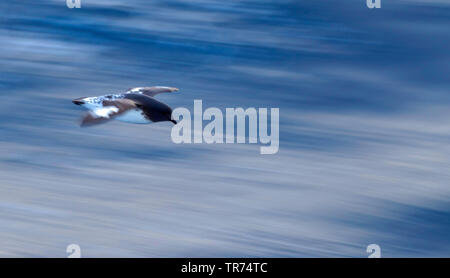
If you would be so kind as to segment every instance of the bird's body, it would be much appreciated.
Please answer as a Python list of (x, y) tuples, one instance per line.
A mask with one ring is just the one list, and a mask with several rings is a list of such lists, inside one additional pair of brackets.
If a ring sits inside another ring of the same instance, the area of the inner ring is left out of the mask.
[(130, 123), (143, 124), (147, 124), (152, 123), (152, 121), (145, 117), (145, 116), (141, 110), (137, 109), (132, 109), (134, 110), (130, 110), (122, 115), (116, 117), (115, 119), (119, 121)]
[(73, 100), (73, 104), (80, 105), (90, 111), (84, 116), (81, 126), (97, 124), (113, 119), (130, 123), (145, 124), (162, 121), (169, 121), (176, 123), (171, 117), (172, 109), (165, 104), (152, 97), (157, 94), (178, 91), (178, 88), (155, 86), (157, 87), (140, 87), (129, 90), (122, 94), (113, 94), (101, 96), (80, 98)]

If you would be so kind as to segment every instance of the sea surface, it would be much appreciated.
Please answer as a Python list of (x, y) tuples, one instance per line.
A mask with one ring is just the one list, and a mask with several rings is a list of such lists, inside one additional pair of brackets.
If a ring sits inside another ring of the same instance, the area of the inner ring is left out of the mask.
[[(366, 257), (368, 244), (379, 244), (382, 257), (450, 257), (450, 0), (383, 0), (381, 9), (368, 9), (365, 0), (330, 1), (320, 0), (257, 0), (250, 1), (220, 0), (127, 0), (81, 0), (81, 8), (68, 9), (64, 0), (0, 1), (0, 257), (67, 257), (66, 246), (78, 243), (82, 257)], [(89, 128), (80, 128), (79, 123), (84, 111), (70, 102), (74, 98), (124, 92), (127, 88), (154, 85), (177, 87), (179, 92), (156, 97), (173, 108), (185, 107), (192, 111), (195, 99), (203, 100), (203, 108), (280, 108), (280, 146), (277, 154), (260, 155), (260, 144), (174, 144), (171, 139), (172, 122), (164, 122), (147, 125), (128, 124), (115, 121)]]

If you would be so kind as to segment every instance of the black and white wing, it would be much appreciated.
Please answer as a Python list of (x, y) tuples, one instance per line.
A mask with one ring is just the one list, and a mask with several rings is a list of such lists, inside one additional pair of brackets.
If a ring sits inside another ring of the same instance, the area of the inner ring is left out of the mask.
[(155, 86), (151, 87), (138, 87), (129, 89), (126, 93), (141, 94), (148, 96), (153, 97), (158, 94), (162, 93), (166, 93), (175, 92), (179, 90), (178, 88), (161, 86)]

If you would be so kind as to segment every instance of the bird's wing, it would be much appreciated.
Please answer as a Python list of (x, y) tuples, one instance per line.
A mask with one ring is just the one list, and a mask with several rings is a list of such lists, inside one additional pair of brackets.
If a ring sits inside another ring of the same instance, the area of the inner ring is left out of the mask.
[(106, 100), (103, 101), (103, 107), (93, 110), (87, 113), (83, 118), (81, 122), (81, 126), (86, 126), (98, 124), (103, 123), (117, 116), (137, 107), (136, 103), (134, 101), (127, 99), (119, 99), (114, 101)]
[(127, 92), (128, 93), (142, 94), (148, 96), (152, 97), (158, 94), (163, 93), (167, 93), (174, 92), (179, 90), (178, 88), (170, 87), (158, 86), (155, 86), (151, 87), (138, 87), (129, 89)]

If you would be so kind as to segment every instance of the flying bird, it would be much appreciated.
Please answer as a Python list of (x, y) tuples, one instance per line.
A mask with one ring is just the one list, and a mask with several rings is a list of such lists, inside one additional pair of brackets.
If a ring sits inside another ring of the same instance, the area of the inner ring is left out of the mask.
[(154, 122), (169, 121), (175, 124), (178, 123), (171, 118), (172, 110), (169, 106), (155, 99), (154, 96), (161, 93), (169, 93), (178, 91), (179, 88), (159, 86), (151, 87), (139, 87), (130, 89), (121, 94), (114, 94), (92, 97), (84, 97), (71, 100), (75, 104), (81, 106), (89, 110), (87, 114), (82, 119), (81, 126), (93, 125), (103, 123), (113, 119), (125, 122), (142, 124), (146, 124)]

